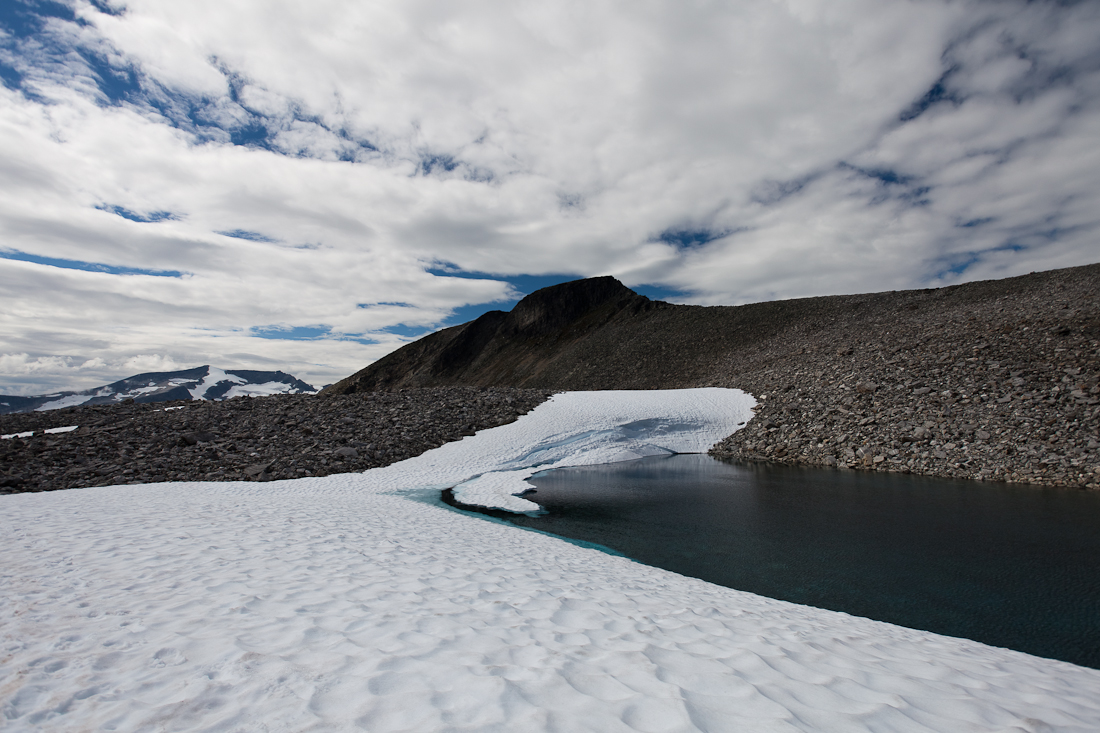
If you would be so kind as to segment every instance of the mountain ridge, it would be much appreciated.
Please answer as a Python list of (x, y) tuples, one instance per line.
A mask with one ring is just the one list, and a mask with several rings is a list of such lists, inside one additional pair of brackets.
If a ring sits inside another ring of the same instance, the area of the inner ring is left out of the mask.
[(190, 369), (167, 372), (148, 372), (124, 378), (100, 387), (79, 391), (64, 391), (34, 396), (16, 396), (0, 395), (0, 414), (49, 410), (82, 405), (114, 404), (129, 399), (139, 403), (197, 399), (218, 400), (239, 395), (298, 394), (317, 392), (316, 388), (282, 371), (234, 370), (223, 370), (207, 365)]
[(608, 277), (547, 287), (524, 298), (510, 313), (492, 312), (474, 321), (431, 334), (396, 351), (322, 391), (321, 396), (449, 386), (504, 387), (557, 390), (660, 389), (715, 386), (744, 389), (761, 399), (757, 417), (711, 450), (721, 457), (1056, 485), (1100, 487), (1100, 263), (939, 288), (806, 298), (735, 306), (687, 306), (648, 300)]

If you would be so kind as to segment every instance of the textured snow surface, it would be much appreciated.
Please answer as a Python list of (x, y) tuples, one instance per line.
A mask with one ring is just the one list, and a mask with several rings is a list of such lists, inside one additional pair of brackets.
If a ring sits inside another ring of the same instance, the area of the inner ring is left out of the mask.
[[(0, 497), (0, 728), (12, 731), (658, 731), (1100, 731), (1100, 671), (733, 591), (446, 508), (431, 487), (507, 464), (505, 448), (485, 467), (484, 435), (508, 445), (508, 431), (580, 397), (565, 395), (518, 422), (465, 440), (470, 456), (453, 445), (370, 473), (266, 483), (205, 483), (107, 487)], [(464, 467), (452, 471), (435, 460), (445, 450)], [(678, 393), (685, 404), (704, 398), (692, 391)], [(621, 392), (609, 401), (643, 400)], [(607, 430), (598, 417), (588, 430)]]

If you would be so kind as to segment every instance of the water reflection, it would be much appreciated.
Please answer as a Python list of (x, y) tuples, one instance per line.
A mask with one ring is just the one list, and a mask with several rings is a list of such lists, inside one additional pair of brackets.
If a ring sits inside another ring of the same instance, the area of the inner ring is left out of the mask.
[(978, 641), (1100, 668), (1100, 494), (931, 479), (910, 476), (723, 463), (703, 455), (681, 455), (547, 472), (530, 480), (539, 490), (530, 497), (548, 511), (540, 517), (507, 515), (509, 522), (612, 548), (641, 562), (741, 590)]

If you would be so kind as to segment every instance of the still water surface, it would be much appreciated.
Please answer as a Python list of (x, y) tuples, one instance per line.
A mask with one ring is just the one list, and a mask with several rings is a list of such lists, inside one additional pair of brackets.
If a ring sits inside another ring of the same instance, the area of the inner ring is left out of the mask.
[(529, 496), (548, 512), (540, 517), (498, 514), (514, 524), (608, 547), (640, 562), (764, 596), (834, 610), (1100, 668), (1100, 494), (898, 475), (724, 463), (704, 455), (678, 455), (542, 473), (531, 480), (538, 492)]

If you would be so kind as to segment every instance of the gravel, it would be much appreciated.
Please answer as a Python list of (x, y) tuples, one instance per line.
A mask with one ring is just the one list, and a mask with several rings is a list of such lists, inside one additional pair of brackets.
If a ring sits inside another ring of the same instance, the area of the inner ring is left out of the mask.
[(1096, 277), (1080, 277), (1081, 271), (1044, 272), (1038, 288), (1023, 293), (999, 292), (995, 282), (964, 290), (926, 291), (925, 303), (912, 302), (913, 309), (877, 310), (863, 318), (852, 318), (817, 333), (793, 333), (750, 356), (734, 381), (761, 398), (756, 419), (712, 448), (711, 454), (726, 459), (761, 461), (1091, 489), (1100, 488), (1100, 348)]
[[(448, 387), (330, 397), (291, 395), (233, 399), (221, 402), (189, 401), (84, 407), (0, 416), (0, 434), (33, 432), (33, 436), (0, 440), (0, 493), (10, 493), (164, 481), (270, 480), (361, 471), (394, 463), (474, 432), (514, 421), (551, 396), (548, 390)], [(78, 429), (57, 434), (43, 431), (76, 425)]]

